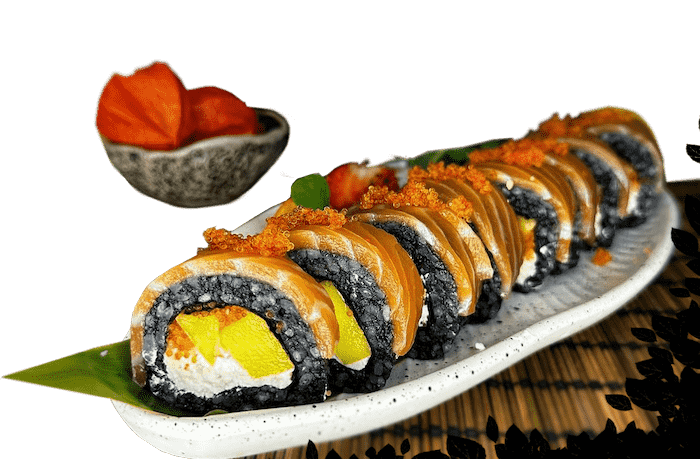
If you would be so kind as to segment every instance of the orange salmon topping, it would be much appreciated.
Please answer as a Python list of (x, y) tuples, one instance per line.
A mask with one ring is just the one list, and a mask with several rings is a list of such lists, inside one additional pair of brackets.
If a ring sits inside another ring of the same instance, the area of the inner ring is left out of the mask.
[(206, 249), (199, 249), (198, 254), (204, 254), (216, 251), (229, 251), (247, 254), (257, 254), (265, 256), (283, 256), (294, 247), (288, 237), (289, 231), (303, 225), (320, 225), (335, 228), (342, 227), (347, 221), (345, 213), (328, 208), (322, 210), (305, 208), (298, 206), (290, 212), (281, 215), (268, 218), (266, 227), (260, 233), (246, 237), (236, 234), (224, 229), (210, 228), (204, 231), (204, 238), (208, 245)]
[(473, 209), (473, 206), (465, 197), (461, 196), (455, 198), (446, 203), (440, 199), (437, 192), (431, 188), (426, 188), (422, 182), (414, 181), (410, 181), (399, 191), (392, 191), (385, 187), (370, 187), (368, 191), (362, 196), (360, 203), (360, 207), (364, 209), (368, 209), (380, 204), (388, 204), (394, 207), (407, 206), (423, 207), (440, 212), (449, 210), (466, 220), (470, 220)]
[(477, 164), (489, 161), (497, 161), (512, 165), (516, 165), (521, 167), (538, 166), (542, 166), (546, 153), (553, 153), (562, 156), (568, 154), (568, 144), (551, 139), (536, 140), (529, 138), (525, 138), (518, 140), (511, 140), (495, 148), (486, 150), (478, 150), (471, 153), (469, 158), (470, 164)]
[(462, 166), (455, 164), (445, 165), (443, 162), (429, 164), (425, 170), (417, 166), (413, 168), (409, 171), (409, 181), (421, 181), (429, 180), (444, 181), (449, 179), (453, 179), (463, 181), (469, 181), (476, 190), (482, 194), (489, 194), (494, 188), (482, 172), (476, 169), (471, 165)]
[(541, 123), (538, 128), (537, 133), (549, 137), (581, 137), (589, 127), (598, 125), (612, 123), (625, 123), (639, 118), (634, 113), (626, 110), (610, 107), (600, 109), (582, 113), (575, 118), (570, 115), (566, 115), (563, 119), (556, 113), (549, 119)]

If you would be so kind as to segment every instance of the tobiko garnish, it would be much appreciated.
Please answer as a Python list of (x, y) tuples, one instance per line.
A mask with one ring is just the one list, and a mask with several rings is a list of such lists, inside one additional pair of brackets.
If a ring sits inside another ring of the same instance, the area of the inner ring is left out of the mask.
[(212, 86), (187, 90), (179, 78), (166, 63), (157, 62), (148, 67), (139, 69), (129, 76), (114, 74), (105, 87), (99, 101), (96, 124), (99, 132), (112, 142), (138, 146), (151, 150), (172, 150), (197, 140), (223, 135), (254, 134), (258, 132), (258, 123), (255, 111), (230, 92)]

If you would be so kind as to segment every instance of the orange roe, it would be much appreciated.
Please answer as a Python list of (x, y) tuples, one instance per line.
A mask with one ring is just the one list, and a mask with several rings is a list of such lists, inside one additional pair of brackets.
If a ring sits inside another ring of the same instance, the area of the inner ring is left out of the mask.
[(259, 254), (265, 256), (282, 256), (293, 247), (286, 234), (280, 232), (274, 231), (274, 228), (265, 228), (261, 233), (246, 237), (236, 234), (224, 229), (210, 228), (204, 231), (204, 238), (208, 245), (207, 249), (200, 249), (199, 254), (203, 254), (209, 251), (231, 251), (246, 254)]
[(556, 113), (549, 119), (541, 123), (536, 133), (546, 137), (580, 137), (584, 135), (586, 130), (591, 127), (604, 124), (617, 123), (625, 123), (639, 118), (634, 113), (627, 110), (611, 107), (604, 108), (582, 113), (575, 118), (570, 115), (566, 115), (563, 119)]
[(562, 156), (568, 154), (568, 144), (551, 139), (541, 139), (524, 138), (519, 140), (511, 140), (493, 149), (479, 150), (470, 153), (469, 160), (471, 164), (477, 164), (489, 161), (497, 161), (512, 165), (516, 165), (521, 167), (540, 166), (543, 164), (546, 154), (551, 153)]
[(593, 264), (599, 266), (604, 266), (612, 260), (612, 256), (610, 252), (602, 247), (598, 247), (595, 252), (592, 258)]
[[(168, 335), (166, 347), (166, 355), (170, 357), (174, 356), (175, 359), (188, 358), (192, 357), (192, 363), (196, 362), (196, 354), (194, 354), (194, 344), (186, 333), (175, 320), (168, 326)], [(222, 308), (204, 309), (191, 313), (197, 317), (205, 317), (213, 314), (219, 322), (219, 328), (222, 329), (246, 316), (248, 312), (244, 309), (238, 306), (231, 305)]]
[(409, 181), (422, 181), (429, 180), (444, 181), (451, 179), (470, 182), (477, 191), (482, 194), (489, 194), (494, 188), (482, 172), (474, 168), (472, 165), (462, 166), (455, 164), (445, 165), (443, 162), (429, 164), (425, 170), (416, 166), (409, 171)]
[(465, 197), (461, 196), (455, 198), (446, 203), (440, 199), (438, 194), (434, 189), (425, 187), (424, 183), (416, 181), (409, 181), (401, 190), (397, 191), (390, 190), (386, 187), (370, 187), (368, 191), (362, 196), (359, 206), (365, 210), (380, 204), (387, 204), (397, 208), (403, 206), (413, 206), (427, 208), (438, 212), (451, 211), (460, 217), (466, 220), (470, 220), (473, 209), (473, 206)]
[(258, 254), (264, 256), (283, 256), (294, 247), (289, 238), (289, 231), (303, 225), (320, 225), (332, 228), (339, 228), (347, 222), (344, 211), (340, 212), (330, 208), (326, 208), (322, 210), (298, 206), (288, 213), (268, 218), (266, 227), (260, 233), (246, 237), (236, 234), (224, 229), (210, 228), (204, 231), (204, 238), (208, 245), (206, 249), (199, 249), (198, 255), (205, 255), (210, 252), (223, 252), (227, 251), (245, 254)]
[(312, 209), (300, 206), (298, 206), (290, 212), (277, 216), (269, 218), (265, 230), (285, 233), (301, 226), (314, 225), (326, 226), (335, 229), (342, 227), (347, 221), (344, 210), (339, 211), (328, 207), (321, 209)]

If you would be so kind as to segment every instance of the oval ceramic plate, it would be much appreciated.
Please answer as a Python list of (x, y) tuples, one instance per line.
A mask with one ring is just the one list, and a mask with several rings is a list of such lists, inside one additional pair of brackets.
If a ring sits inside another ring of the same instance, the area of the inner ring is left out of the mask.
[[(487, 324), (468, 326), (460, 332), (456, 348), (440, 361), (419, 361), (404, 359), (397, 363), (386, 388), (371, 394), (337, 396), (319, 404), (252, 411), (193, 418), (172, 417), (118, 402), (113, 402), (122, 418), (138, 436), (164, 452), (179, 456), (195, 458), (226, 458), (250, 455), (307, 444), (309, 440), (320, 443), (357, 435), (407, 419), (464, 392), (542, 348), (565, 338), (598, 322), (631, 300), (663, 270), (674, 250), (670, 235), (671, 229), (679, 225), (679, 209), (672, 196), (665, 191), (652, 214), (644, 225), (619, 230), (611, 247), (612, 261), (603, 267), (591, 263), (591, 252), (583, 253), (577, 267), (561, 275), (548, 277), (541, 288), (527, 295), (515, 293), (505, 301), (498, 316)], [(274, 213), (274, 207), (240, 227), (236, 232), (253, 233), (261, 229), (266, 218)]]

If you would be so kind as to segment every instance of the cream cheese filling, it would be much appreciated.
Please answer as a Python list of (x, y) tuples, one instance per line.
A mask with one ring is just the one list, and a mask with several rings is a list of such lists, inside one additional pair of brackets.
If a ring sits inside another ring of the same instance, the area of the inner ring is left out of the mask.
[(281, 390), (291, 385), (294, 368), (279, 373), (256, 378), (252, 377), (229, 353), (223, 351), (221, 356), (218, 356), (212, 366), (198, 350), (190, 351), (195, 357), (177, 359), (172, 356), (164, 355), (164, 362), (167, 373), (172, 382), (180, 389), (201, 397), (209, 398), (224, 391), (238, 387), (259, 387), (268, 385)]
[(342, 365), (350, 369), (357, 371), (363, 370), (366, 366), (371, 356), (371, 355), (351, 363), (346, 364), (339, 360), (337, 356), (332, 357)]
[(523, 285), (528, 278), (536, 274), (537, 270), (536, 265), (537, 256), (525, 258), (519, 272), (519, 274), (516, 280), (517, 284)]

